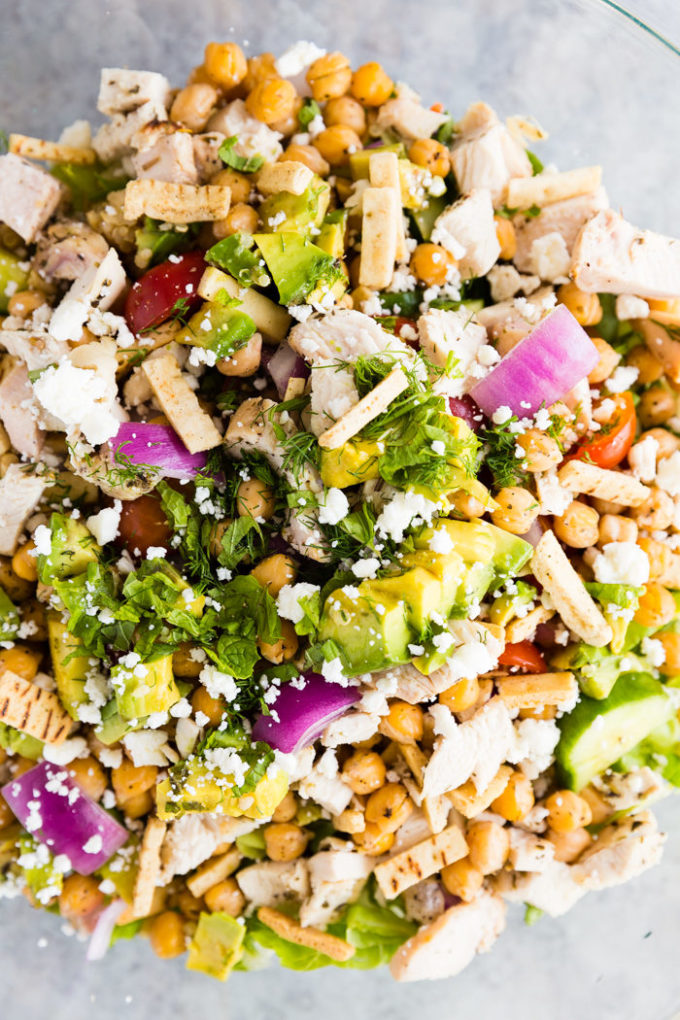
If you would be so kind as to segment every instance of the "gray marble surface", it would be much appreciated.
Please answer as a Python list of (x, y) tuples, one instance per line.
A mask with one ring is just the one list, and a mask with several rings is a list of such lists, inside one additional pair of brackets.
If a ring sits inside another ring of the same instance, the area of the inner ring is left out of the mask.
[[(231, 0), (23, 0), (15, 5), (3, 0), (6, 16), (0, 36), (0, 127), (53, 137), (76, 116), (93, 115), (99, 66), (117, 64), (162, 69), (177, 81), (199, 60), (203, 44), (210, 38), (248, 39), (250, 51), (281, 50), (298, 37), (347, 52), (356, 64), (376, 53), (394, 75), (418, 86), (429, 100), (443, 99), (454, 111), (483, 96), (505, 113), (532, 112), (552, 133), (547, 155), (562, 166), (601, 161), (612, 200), (639, 222), (680, 234), (680, 189), (677, 183), (680, 130), (680, 59), (598, 0), (412, 0)], [(199, 1014), (220, 1020), (296, 1020), (321, 1015), (327, 1020), (404, 1020), (420, 1013), (446, 1020), (669, 1020), (680, 1010), (680, 969), (676, 960), (680, 923), (680, 813), (676, 799), (661, 804), (658, 814), (670, 837), (662, 865), (628, 886), (585, 898), (568, 916), (524, 928), (519, 909), (511, 912), (508, 929), (491, 954), (480, 958), (455, 980), (424, 985), (396, 986), (383, 974), (330, 970), (301, 975), (277, 970), (233, 977), (227, 987), (184, 971), (182, 961), (159, 962), (143, 940), (119, 944), (103, 964), (85, 965), (83, 944), (61, 935), (59, 919), (33, 911), (22, 901), (0, 903), (0, 1017), (27, 1020), (148, 1020), (155, 1016), (186, 1020)], [(676, 0), (630, 0), (631, 11), (680, 44), (680, 6)]]

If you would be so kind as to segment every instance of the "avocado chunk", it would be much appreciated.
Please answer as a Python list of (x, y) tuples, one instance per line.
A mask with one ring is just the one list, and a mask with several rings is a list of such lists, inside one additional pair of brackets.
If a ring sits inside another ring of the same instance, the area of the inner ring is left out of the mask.
[(441, 582), (441, 596), (439, 604), (434, 607), (434, 611), (443, 617), (448, 618), (457, 602), (467, 574), (467, 570), (462, 558), (455, 550), (445, 553), (438, 553), (431, 550), (419, 549), (414, 552), (405, 554), (400, 561), (401, 565), (409, 570), (413, 568), (422, 568), (434, 575)]
[(81, 521), (58, 513), (52, 513), (50, 522), (51, 536), (51, 549), (48, 555), (38, 554), (38, 572), (41, 581), (46, 584), (83, 573), (90, 563), (96, 562), (101, 551), (93, 536)]
[(10, 297), (17, 291), (25, 290), (29, 275), (28, 262), (24, 262), (18, 257), (4, 248), (0, 248), (0, 313), (7, 313)]
[(226, 980), (230, 972), (241, 956), (246, 927), (230, 915), (224, 912), (202, 913), (200, 913), (198, 924), (190, 945), (187, 963), (187, 969), (201, 972), (222, 981)]
[(653, 730), (660, 726), (673, 715), (673, 706), (662, 685), (648, 673), (627, 673), (620, 676), (607, 698), (599, 701), (585, 696), (568, 715), (563, 716), (559, 723), (561, 735), (556, 751), (556, 758), (561, 779), (568, 788), (579, 791), (595, 777), (631, 750)]
[[(515, 576), (527, 563), (533, 552), (533, 548), (528, 542), (493, 525), (480, 520), (466, 522), (448, 519), (438, 521), (437, 529), (442, 529), (447, 533), (455, 548), (467, 562), (478, 562), (491, 563), (498, 574)], [(434, 529), (426, 528), (416, 537), (416, 548), (425, 548), (431, 540)]]
[(320, 229), (320, 233), (316, 236), (315, 244), (336, 259), (343, 259), (345, 251), (345, 237), (348, 215), (348, 209), (338, 209), (326, 215)]
[(140, 663), (132, 668), (118, 664), (111, 670), (111, 679), (116, 695), (117, 710), (122, 720), (137, 719), (158, 712), (168, 711), (180, 698), (180, 693), (175, 683), (172, 670), (172, 655), (167, 655), (152, 662)]
[(447, 195), (446, 196), (432, 197), (423, 205), (419, 208), (410, 211), (410, 215), (418, 230), (423, 241), (429, 241), (436, 221), (439, 216), (445, 209), (448, 203)]
[(393, 143), (364, 149), (351, 153), (349, 161), (351, 174), (354, 180), (365, 179), (369, 178), (369, 161), (372, 154), (383, 152), (395, 152), (399, 160), (405, 158), (405, 150), (402, 143)]
[(159, 817), (165, 820), (175, 818), (187, 813), (213, 812), (234, 817), (269, 818), (288, 791), (288, 774), (280, 768), (271, 776), (266, 773), (258, 782), (254, 789), (242, 797), (234, 792), (230, 783), (235, 783), (235, 777), (214, 768), (203, 757), (195, 756), (177, 764), (170, 769), (168, 778), (157, 785), (157, 809)]
[(376, 442), (357, 439), (349, 441), (339, 448), (329, 450), (321, 448), (320, 474), (324, 485), (328, 487), (345, 488), (375, 478), (379, 477), (378, 462), (380, 450)]
[(37, 738), (16, 729), (0, 721), (0, 747), (22, 757), (35, 760), (42, 756), (44, 744)]
[(319, 630), (319, 641), (334, 640), (342, 650), (345, 665), (348, 675), (354, 675), (408, 662), (411, 657), (407, 647), (413, 639), (407, 620), (407, 608), (403, 600), (384, 591), (378, 595), (365, 586), (369, 582), (361, 582), (358, 596), (352, 596), (342, 589), (336, 590), (327, 598), (323, 610)]
[(248, 287), (254, 284), (260, 286), (265, 287), (271, 282), (266, 270), (264, 262), (259, 254), (253, 250), (254, 242), (252, 235), (245, 232), (239, 232), (230, 235), (212, 246), (206, 253), (206, 260), (234, 277), (242, 287)]
[(135, 723), (141, 726), (145, 720), (144, 717), (131, 721), (123, 719), (117, 709), (117, 704), (115, 698), (102, 707), (101, 714), (101, 722), (95, 728), (94, 732), (97, 739), (107, 746), (118, 742), (124, 736), (136, 728)]
[(226, 358), (244, 346), (257, 330), (251, 318), (233, 305), (239, 303), (229, 298), (229, 304), (224, 304), (217, 301), (204, 303), (200, 309), (189, 320), (186, 326), (173, 337), (176, 342), (202, 348), (213, 352), (217, 358)]
[(330, 186), (316, 174), (308, 187), (300, 196), (284, 191), (273, 194), (264, 200), (259, 208), (260, 218), (264, 232), (289, 232), (303, 234), (308, 234), (313, 227), (320, 227), (328, 208), (330, 200)]
[(338, 284), (344, 285), (344, 277), (336, 259), (311, 242), (308, 238), (298, 233), (281, 231), (269, 234), (255, 234), (254, 239), (265, 261), (279, 293), (280, 302), (286, 305), (304, 303), (313, 292), (317, 292), (322, 288), (329, 289)]
[(402, 598), (406, 605), (407, 619), (416, 632), (420, 634), (427, 625), (433, 613), (440, 613), (443, 600), (443, 587), (441, 581), (432, 573), (420, 566), (415, 566), (405, 572), (364, 582), (371, 598), (378, 602), (384, 593), (388, 594), (396, 601)]
[(20, 617), (15, 605), (6, 593), (2, 587), (0, 587), (0, 641), (8, 641), (15, 639), (20, 624)]
[(517, 614), (517, 610), (531, 603), (537, 595), (537, 590), (531, 585), (518, 581), (516, 585), (517, 591), (512, 594), (504, 594), (495, 598), (489, 610), (489, 619), (494, 625), (506, 626)]
[(88, 655), (76, 654), (83, 647), (80, 639), (71, 633), (63, 622), (60, 613), (50, 611), (47, 616), (47, 625), (49, 645), (58, 695), (64, 708), (74, 720), (78, 719), (78, 707), (89, 700), (85, 688), (88, 666)]

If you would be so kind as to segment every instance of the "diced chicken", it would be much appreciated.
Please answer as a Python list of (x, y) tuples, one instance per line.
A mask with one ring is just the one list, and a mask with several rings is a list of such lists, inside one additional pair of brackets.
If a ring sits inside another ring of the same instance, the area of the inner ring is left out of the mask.
[(535, 275), (521, 275), (514, 266), (507, 264), (498, 264), (491, 269), (487, 275), (491, 290), (491, 297), (494, 302), (504, 302), (521, 293), (527, 296), (535, 291), (540, 285), (540, 278)]
[(478, 790), (486, 789), (515, 746), (515, 734), (509, 712), (500, 698), (492, 698), (468, 721), (458, 724), (445, 706), (433, 705), (430, 710), (435, 719), (435, 729), (442, 734), (426, 767), (422, 793), (426, 796), (436, 796), (457, 788), (471, 778)]
[(566, 171), (556, 172), (545, 170), (538, 174), (529, 178), (515, 179), (508, 184), (507, 203), (510, 207), (526, 210), (536, 206), (541, 207), (547, 204), (593, 193), (601, 186), (602, 170), (601, 166), (587, 166)]
[(507, 900), (511, 902), (527, 903), (554, 917), (561, 916), (573, 907), (585, 894), (587, 890), (584, 885), (575, 881), (572, 867), (564, 863), (553, 860), (543, 871), (520, 873), (505, 872), (500, 875), (495, 884), (497, 891)]
[(574, 880), (586, 889), (597, 890), (621, 884), (634, 878), (657, 863), (661, 857), (666, 836), (658, 831), (656, 819), (650, 812), (645, 811), (618, 820), (605, 827), (572, 867)]
[(41, 499), (46, 483), (46, 478), (27, 473), (20, 464), (11, 464), (0, 481), (0, 555), (13, 555), (16, 550), (25, 522), (34, 511)]
[(606, 210), (599, 213), (583, 227), (574, 246), (571, 274), (578, 288), (589, 293), (604, 292), (618, 294), (631, 294), (643, 298), (662, 299), (680, 297), (680, 240), (635, 227), (613, 210)]
[(30, 243), (34, 240), (38, 232), (54, 214), (61, 197), (62, 189), (55, 177), (26, 160), (12, 153), (0, 156), (0, 219), (21, 236), (25, 242)]
[(500, 247), (497, 236), (490, 190), (479, 187), (474, 189), (442, 212), (435, 222), (431, 240), (444, 246), (458, 262), (458, 267), (461, 277), (466, 278), (484, 276), (496, 262), (500, 254)]
[(302, 901), (310, 895), (310, 885), (308, 863), (304, 858), (289, 862), (266, 861), (254, 864), (239, 871), (236, 876), (239, 886), (249, 902), (255, 906), (267, 906), (274, 907), (280, 904), (293, 901)]
[(449, 908), (431, 924), (427, 925), (398, 949), (390, 964), (391, 973), (397, 981), (408, 981), (445, 978), (456, 975), (469, 964), (476, 954), (488, 951), (505, 927), (505, 905), (500, 897), (483, 892), (476, 900)]
[(513, 261), (521, 272), (537, 273), (536, 264), (537, 253), (534, 249), (535, 244), (547, 236), (557, 233), (562, 237), (567, 252), (571, 255), (577, 237), (583, 225), (599, 212), (608, 207), (608, 197), (603, 187), (591, 193), (544, 205), (538, 215), (532, 217), (519, 212), (513, 219), (517, 244), (517, 248)]
[(412, 359), (412, 351), (405, 343), (387, 332), (371, 317), (355, 310), (338, 309), (323, 317), (311, 317), (303, 323), (299, 323), (293, 327), (288, 338), (291, 347), (313, 365), (343, 362), (354, 363), (359, 356), (371, 356), (385, 352), (408, 359)]
[(461, 192), (466, 193), (477, 187), (489, 189), (495, 208), (503, 204), (509, 181), (516, 177), (531, 177), (532, 168), (525, 151), (491, 109), (485, 103), (478, 103), (470, 107), (459, 124), (461, 134), (456, 140), (451, 150), (452, 167)]
[(63, 341), (79, 339), (84, 325), (93, 310), (106, 311), (122, 293), (126, 284), (126, 275), (117, 252), (113, 248), (109, 248), (102, 260), (92, 264), (88, 270), (76, 278), (70, 289), (52, 314), (49, 326), (50, 333), (55, 339)]
[(554, 859), (554, 845), (546, 839), (542, 839), (537, 835), (512, 826), (508, 831), (510, 843), (509, 861), (510, 865), (515, 871), (524, 872), (543, 872), (549, 867)]
[(668, 793), (669, 787), (665, 780), (657, 773), (647, 766), (624, 773), (609, 772), (605, 777), (598, 778), (593, 781), (599, 795), (607, 804), (612, 814), (621, 811), (627, 811), (645, 802), (658, 799)]
[(207, 125), (208, 132), (220, 132), (226, 137), (236, 137), (233, 151), (237, 156), (248, 157), (261, 156), (265, 162), (276, 162), (282, 151), (280, 143), (281, 135), (249, 114), (243, 100), (236, 99), (213, 114)]
[(194, 161), (200, 183), (206, 183), (218, 172), (224, 168), (224, 162), (219, 156), (219, 149), (226, 136), (219, 131), (212, 131), (190, 136), (192, 140)]
[(352, 800), (352, 789), (337, 775), (329, 775), (316, 764), (310, 771), (299, 783), (298, 792), (302, 798), (311, 800), (318, 804), (332, 815), (340, 815)]
[(334, 919), (338, 909), (356, 898), (373, 869), (374, 863), (373, 859), (363, 854), (349, 850), (326, 850), (314, 855), (308, 860), (311, 889), (311, 895), (302, 905), (300, 911), (300, 921), (304, 926), (313, 925), (323, 927)]
[(458, 398), (468, 391), (479, 377), (481, 367), (477, 361), (477, 355), (487, 339), (486, 331), (465, 308), (457, 311), (434, 309), (424, 313), (417, 321), (421, 348), (426, 357), (435, 365), (445, 369), (451, 358), (455, 358), (452, 378), (443, 374), (436, 382), (437, 390)]
[(101, 73), (97, 109), (107, 115), (126, 114), (149, 102), (154, 104), (161, 120), (161, 114), (165, 112), (170, 100), (170, 82), (161, 74), (156, 72), (131, 70), (123, 68), (102, 68)]
[(10, 354), (24, 362), (29, 372), (40, 370), (60, 361), (69, 354), (69, 348), (66, 343), (56, 340), (47, 333), (30, 331), (26, 329), (0, 329), (0, 349), (4, 349)]
[(233, 842), (238, 836), (247, 834), (257, 828), (260, 823), (246, 818), (230, 818), (220, 815), (204, 813), (198, 814), (189, 813), (170, 823), (161, 851), (162, 870), (161, 877), (162, 884), (167, 884), (176, 875), (182, 875), (192, 871), (212, 856), (220, 845)]
[(35, 460), (39, 456), (43, 441), (43, 433), (38, 424), (34, 412), (34, 397), (26, 366), (22, 363), (16, 363), (2, 378), (0, 385), (0, 419), (8, 434), (13, 447), (21, 454)]
[(435, 879), (426, 879), (406, 890), (404, 894), (404, 900), (407, 917), (421, 924), (430, 924), (440, 916), (445, 911), (445, 898), (441, 884)]
[(356, 744), (368, 739), (376, 733), (381, 718), (376, 714), (365, 712), (351, 712), (328, 724), (321, 737), (321, 743), (326, 747), (336, 747), (342, 744)]
[(431, 830), (427, 819), (424, 813), (420, 808), (415, 808), (409, 815), (405, 822), (400, 826), (395, 835), (395, 840), (390, 850), (389, 856), (394, 856), (412, 847), (426, 839), (431, 835)]
[(413, 98), (403, 96), (389, 100), (380, 107), (374, 128), (374, 133), (378, 135), (387, 130), (394, 129), (405, 139), (412, 140), (431, 137), (447, 120), (446, 115), (425, 108)]
[(354, 381), (353, 373), (334, 364), (318, 364), (311, 375), (310, 430), (318, 437), (355, 405), (360, 399)]
[(42, 278), (49, 282), (56, 280), (69, 280), (74, 281), (100, 264), (109, 252), (109, 245), (101, 235), (86, 224), (76, 220), (62, 219), (49, 226), (38, 240), (32, 266)]
[(149, 101), (127, 114), (116, 114), (98, 129), (92, 140), (92, 145), (101, 161), (105, 163), (109, 163), (131, 154), (134, 148), (133, 140), (139, 130), (149, 124), (167, 120), (167, 114), (163, 108), (161, 115), (156, 104)]
[(134, 140), (138, 150), (132, 158), (132, 164), (137, 177), (182, 184), (198, 184), (198, 175), (195, 163), (192, 136), (186, 131), (167, 131), (163, 126), (149, 126), (138, 133)]

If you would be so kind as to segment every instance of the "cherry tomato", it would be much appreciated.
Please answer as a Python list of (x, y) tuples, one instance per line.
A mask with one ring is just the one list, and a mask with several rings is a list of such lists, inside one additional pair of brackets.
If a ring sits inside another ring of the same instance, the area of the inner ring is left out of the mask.
[(547, 665), (539, 650), (532, 642), (526, 640), (514, 644), (508, 643), (499, 658), (499, 664), (508, 667), (518, 667), (522, 672), (531, 673), (542, 673), (547, 672)]
[(448, 397), (448, 403), (449, 413), (462, 419), (472, 431), (477, 432), (483, 423), (484, 417), (483, 413), (472, 397), (466, 394), (460, 397)]
[(134, 283), (127, 296), (125, 307), (125, 317), (130, 330), (135, 333), (157, 326), (169, 318), (180, 302), (182, 311), (189, 312), (195, 309), (201, 300), (197, 293), (197, 288), (206, 266), (203, 251), (194, 251), (176, 256), (151, 269)]
[(616, 395), (612, 398), (616, 406), (611, 419), (594, 438), (582, 444), (567, 459), (584, 459), (604, 469), (613, 468), (625, 458), (634, 442), (637, 423), (635, 407), (631, 393), (627, 392)]
[(141, 555), (145, 556), (149, 547), (158, 546), (168, 549), (172, 531), (162, 507), (160, 497), (153, 493), (132, 500), (123, 500), (119, 528), (119, 533), (116, 544), (134, 554), (137, 549)]

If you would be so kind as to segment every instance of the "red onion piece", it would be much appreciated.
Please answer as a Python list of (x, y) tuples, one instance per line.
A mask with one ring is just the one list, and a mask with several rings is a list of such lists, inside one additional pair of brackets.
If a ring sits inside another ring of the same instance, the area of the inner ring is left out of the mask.
[(598, 361), (597, 349), (585, 331), (564, 304), (555, 308), (494, 367), (471, 391), (471, 396), (489, 417), (501, 406), (506, 406), (520, 418), (531, 416), (542, 406), (549, 406), (564, 396), (577, 383), (590, 373)]
[(449, 414), (461, 418), (472, 431), (477, 432), (483, 423), (484, 419), (483, 413), (471, 396), (466, 394), (461, 397), (448, 397)]
[(129, 833), (101, 807), (86, 795), (63, 767), (44, 761), (6, 784), (0, 791), (20, 823), (56, 855), (65, 854), (76, 872), (87, 876), (100, 868), (128, 839)]
[(535, 548), (538, 544), (545, 530), (540, 520), (541, 519), (536, 519), (532, 524), (527, 532), (517, 537), (519, 537), (528, 542)]
[(151, 465), (159, 469), (160, 473), (165, 477), (181, 479), (191, 478), (204, 469), (206, 464), (206, 454), (202, 452), (194, 454), (189, 453), (172, 426), (139, 422), (135, 423), (128, 422), (121, 424), (115, 437), (108, 442), (114, 454), (119, 452), (121, 457), (130, 461), (135, 465)]
[(86, 953), (86, 958), (90, 963), (102, 959), (106, 954), (110, 946), (111, 939), (117, 920), (127, 906), (124, 900), (116, 899), (102, 910), (98, 918), (89, 941)]
[(273, 716), (260, 715), (253, 726), (253, 739), (264, 741), (284, 753), (292, 753), (310, 744), (321, 735), (328, 724), (346, 713), (361, 697), (358, 687), (344, 687), (327, 681), (320, 675), (313, 673), (304, 673), (305, 686), (301, 690), (288, 683), (281, 686), (279, 696), (272, 706)]
[(309, 376), (310, 371), (304, 360), (287, 344), (283, 343), (277, 349), (270, 359), (266, 367), (275, 385), (280, 398), (284, 398), (289, 381), (293, 378), (306, 380)]

